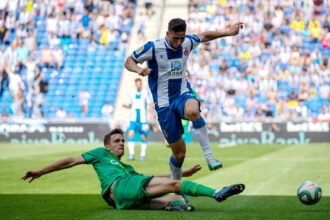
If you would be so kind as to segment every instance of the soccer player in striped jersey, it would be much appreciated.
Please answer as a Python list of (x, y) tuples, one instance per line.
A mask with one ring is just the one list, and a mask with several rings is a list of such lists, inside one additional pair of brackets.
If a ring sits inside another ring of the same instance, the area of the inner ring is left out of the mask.
[[(168, 24), (168, 29), (165, 37), (157, 40), (148, 42), (133, 52), (125, 61), (125, 68), (142, 76), (148, 76), (148, 83), (152, 94), (160, 125), (163, 133), (172, 150), (172, 155), (169, 162), (173, 179), (180, 179), (182, 174), (181, 168), (185, 158), (186, 150), (186, 145), (182, 138), (183, 130), (181, 119), (187, 119), (193, 122), (193, 127), (201, 145), (202, 149), (210, 170), (215, 170), (222, 167), (222, 163), (214, 158), (210, 147), (207, 129), (204, 120), (200, 115), (200, 104), (197, 98), (191, 91), (191, 87), (185, 76), (186, 70), (186, 63), (190, 53), (201, 43), (210, 41), (218, 38), (237, 35), (242, 27), (243, 29), (243, 23), (239, 22), (227, 26), (224, 30), (208, 31), (195, 35), (186, 35), (186, 22), (179, 18), (174, 18)], [(142, 67), (137, 64), (147, 62), (147, 67)]]
[(142, 80), (138, 77), (135, 81), (136, 90), (130, 94), (130, 100), (128, 104), (124, 104), (123, 107), (131, 109), (130, 118), (130, 125), (128, 131), (128, 146), (129, 154), (127, 160), (135, 160), (135, 134), (138, 133), (141, 137), (141, 149), (140, 158), (142, 161), (145, 160), (147, 145), (147, 139), (149, 131), (148, 117), (149, 111), (149, 106), (151, 102), (149, 94), (147, 90), (142, 90)]

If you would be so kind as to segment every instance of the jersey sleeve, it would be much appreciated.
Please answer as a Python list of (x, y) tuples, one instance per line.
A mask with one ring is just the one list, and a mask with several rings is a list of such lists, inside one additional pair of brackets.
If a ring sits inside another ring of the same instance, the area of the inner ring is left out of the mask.
[(153, 42), (150, 41), (148, 42), (139, 48), (133, 51), (133, 53), (131, 55), (134, 60), (139, 63), (143, 63), (145, 61), (151, 60), (153, 56), (153, 49), (154, 45)]
[(191, 44), (190, 52), (194, 50), (201, 42), (201, 38), (197, 35), (186, 35), (186, 37), (190, 40)]
[(82, 154), (82, 156), (85, 160), (87, 164), (91, 164), (95, 163), (98, 159), (101, 152), (100, 153), (100, 148), (95, 148), (97, 149), (94, 149), (90, 151), (88, 151)]

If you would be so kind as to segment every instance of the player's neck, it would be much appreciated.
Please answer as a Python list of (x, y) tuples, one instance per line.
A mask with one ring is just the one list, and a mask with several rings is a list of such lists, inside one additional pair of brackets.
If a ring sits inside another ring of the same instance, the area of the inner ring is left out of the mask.
[(168, 47), (173, 50), (177, 51), (179, 48), (177, 48), (177, 49), (172, 46), (169, 41), (167, 37), (165, 37), (165, 40)]

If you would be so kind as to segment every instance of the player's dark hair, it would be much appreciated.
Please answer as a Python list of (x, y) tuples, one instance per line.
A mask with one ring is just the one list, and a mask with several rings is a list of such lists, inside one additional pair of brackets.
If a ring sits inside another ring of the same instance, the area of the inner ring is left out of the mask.
[(186, 24), (185, 20), (178, 18), (173, 18), (175, 19), (171, 19), (168, 24), (168, 31), (179, 32), (185, 32), (186, 30), (187, 25)]
[(111, 136), (115, 134), (119, 134), (123, 135), (124, 133), (122, 129), (120, 128), (114, 128), (116, 129), (112, 129), (109, 133), (104, 136), (104, 146), (105, 146), (110, 143)]

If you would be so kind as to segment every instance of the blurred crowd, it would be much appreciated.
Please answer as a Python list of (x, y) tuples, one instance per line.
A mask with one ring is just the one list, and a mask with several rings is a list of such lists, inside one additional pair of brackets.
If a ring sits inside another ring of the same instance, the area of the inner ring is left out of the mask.
[[(133, 23), (136, 0), (109, 0), (105, 1), (97, 0), (0, 0), (0, 99), (5, 98), (3, 95), (6, 91), (10, 91), (13, 101), (11, 108), (1, 109), (3, 117), (10, 115), (18, 117), (23, 117), (38, 118), (43, 117), (42, 107), (43, 99), (43, 94), (47, 92), (47, 81), (44, 77), (44, 73), (50, 70), (57, 71), (62, 68), (66, 53), (71, 44), (79, 42), (80, 39), (89, 39), (89, 45), (100, 44), (107, 46), (118, 47), (118, 45), (125, 46), (128, 40)], [(82, 111), (85, 111), (84, 106), (82, 106)], [(59, 108), (59, 112), (63, 110)]]
[(190, 81), (196, 90), (202, 102), (202, 112), (207, 121), (212, 122), (222, 120), (296, 120), (307, 119), (330, 120), (330, 70), (329, 66), (330, 48), (330, 1), (322, 0), (274, 0), (270, 1), (252, 0), (189, 0), (189, 6), (188, 33), (197, 33), (225, 28), (230, 24), (240, 21), (245, 23), (244, 28), (237, 37), (227, 37), (201, 45), (192, 55), (187, 66), (190, 73)]

